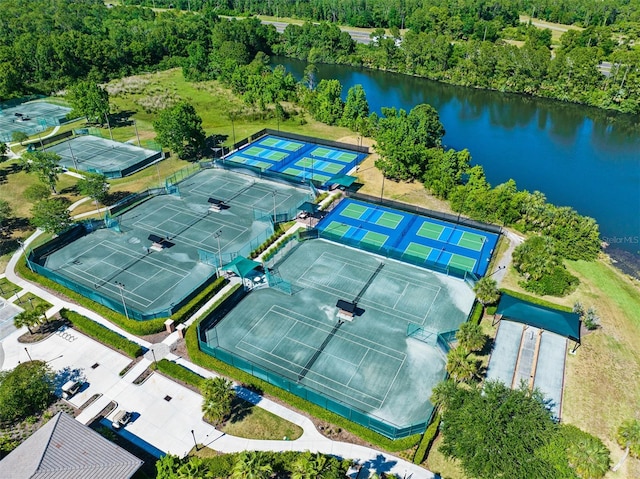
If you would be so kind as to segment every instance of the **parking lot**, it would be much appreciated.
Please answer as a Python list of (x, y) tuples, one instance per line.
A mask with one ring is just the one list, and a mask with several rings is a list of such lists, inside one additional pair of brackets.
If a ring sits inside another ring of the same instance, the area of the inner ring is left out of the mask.
[(136, 436), (143, 441), (136, 441), (144, 447), (144, 442), (151, 445), (153, 449), (182, 456), (194, 446), (192, 428), (199, 443), (208, 444), (222, 434), (203, 421), (200, 413), (202, 400), (200, 395), (156, 373), (152, 374), (140, 386), (132, 383), (150, 364), (150, 360), (143, 358), (123, 376), (119, 374), (131, 363), (131, 359), (71, 329), (66, 329), (58, 332), (41, 342), (27, 345), (17, 342), (16, 338), (20, 333), (16, 332), (4, 340), (1, 345), (4, 351), (3, 370), (14, 368), (19, 362), (31, 360), (45, 360), (56, 373), (56, 392), (60, 395), (62, 385), (70, 379), (79, 379), (85, 382), (83, 388), (68, 401), (76, 408), (85, 407), (77, 418), (86, 425), (113, 400), (118, 406), (108, 415), (110, 420), (121, 408), (133, 412), (132, 421), (123, 429), (122, 434)]

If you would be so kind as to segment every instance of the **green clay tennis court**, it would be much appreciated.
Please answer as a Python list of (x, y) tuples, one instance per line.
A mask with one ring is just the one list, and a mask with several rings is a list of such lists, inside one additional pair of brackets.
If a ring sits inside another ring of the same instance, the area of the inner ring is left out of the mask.
[(267, 159), (272, 160), (277, 162), (287, 158), (288, 154), (255, 146), (251, 146), (243, 151), (246, 155), (254, 156)]
[[(66, 281), (73, 282), (112, 299), (117, 305), (121, 299), (118, 283), (123, 284), (122, 296), (128, 307), (148, 315), (169, 309), (195, 290), (214, 274), (216, 261), (221, 258), (228, 262), (239, 250), (246, 254), (273, 233), (273, 225), (267, 221), (256, 221), (253, 214), (256, 207), (287, 209), (300, 204), (309, 198), (308, 190), (215, 169), (201, 170), (179, 184), (180, 196), (164, 194), (150, 198), (128, 210), (118, 217), (121, 233), (110, 229), (100, 229), (75, 240), (47, 255), (44, 266)], [(222, 198), (229, 207), (218, 212), (210, 211), (209, 197)], [(158, 251), (151, 248), (154, 242), (148, 238), (152, 234), (166, 240), (168, 246)]]
[(0, 141), (11, 142), (12, 132), (22, 132), (28, 135), (32, 135), (63, 123), (66, 121), (66, 115), (71, 112), (71, 108), (50, 103), (43, 101), (31, 101), (14, 107), (4, 108), (0, 108)]
[(497, 240), (497, 235), (463, 225), (445, 222), (437, 219), (366, 202), (347, 198), (321, 220), (317, 227), (321, 237), (405, 261), (412, 264), (463, 277), (469, 272), (479, 275), (485, 274)]
[(76, 137), (46, 148), (46, 151), (55, 153), (61, 157), (60, 165), (68, 169), (73, 169), (81, 171), (102, 173), (111, 179), (129, 175), (163, 158), (162, 152), (145, 149), (132, 144), (118, 142), (89, 135)]
[(284, 139), (280, 138), (268, 137), (258, 143), (268, 147), (281, 149), (292, 152), (296, 151), (304, 147), (304, 143)]
[[(381, 247), (386, 243), (390, 236), (366, 230), (359, 231), (356, 227), (356, 232), (352, 235), (358, 238), (361, 242), (374, 247)], [(325, 229), (326, 232), (343, 237), (349, 233), (353, 227), (345, 224), (333, 221)]]
[(324, 158), (337, 161), (343, 163), (349, 163), (357, 158), (357, 154), (338, 151), (331, 148), (321, 147), (316, 147), (311, 153), (312, 155), (317, 157)]
[[(341, 406), (339, 413), (346, 415), (348, 408), (400, 428), (427, 421), (433, 407), (428, 401), (433, 387), (445, 377), (445, 354), (438, 347), (408, 336), (409, 326), (433, 333), (455, 331), (467, 318), (473, 303), (473, 293), (464, 282), (422, 269), (322, 240), (311, 240), (299, 244), (274, 268), (284, 280), (291, 283), (294, 294), (288, 295), (271, 288), (253, 290), (217, 324), (206, 332), (207, 344), (268, 372), (270, 382), (284, 388), (305, 388), (316, 404), (323, 404), (321, 397), (325, 396)], [(356, 314), (352, 321), (340, 319), (336, 305), (338, 300), (357, 302)], [(332, 410), (338, 406), (324, 406)]]

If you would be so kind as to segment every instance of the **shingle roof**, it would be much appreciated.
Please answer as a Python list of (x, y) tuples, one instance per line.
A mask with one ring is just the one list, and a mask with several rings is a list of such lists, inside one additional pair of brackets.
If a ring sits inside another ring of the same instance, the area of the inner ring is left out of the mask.
[(131, 477), (144, 462), (68, 415), (60, 412), (0, 462), (0, 477), (4, 479), (126, 479)]

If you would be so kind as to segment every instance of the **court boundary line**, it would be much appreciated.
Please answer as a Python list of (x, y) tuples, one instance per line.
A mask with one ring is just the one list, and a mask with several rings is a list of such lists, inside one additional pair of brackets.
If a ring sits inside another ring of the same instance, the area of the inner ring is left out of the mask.
[[(88, 270), (101, 264), (115, 268), (121, 273), (126, 273), (139, 278), (142, 280), (136, 288), (126, 289), (129, 294), (127, 299), (140, 305), (145, 308), (154, 303), (173, 288), (167, 288), (159, 295), (154, 300), (135, 291), (149, 283), (151, 278), (161, 273), (166, 274), (168, 273), (179, 278), (178, 282), (180, 282), (190, 275), (186, 271), (180, 270), (183, 274), (178, 273), (171, 269), (145, 260), (150, 255), (143, 255), (138, 260), (153, 267), (158, 270), (150, 277), (143, 277), (139, 275), (128, 271), (112, 263), (105, 261), (112, 256), (122, 254), (134, 260), (135, 256), (131, 252), (117, 249), (115, 244), (106, 239), (91, 248), (84, 250), (83, 254), (96, 248), (103, 246), (111, 251), (109, 255), (101, 257), (98, 261), (89, 268), (85, 270), (76, 267), (72, 262), (68, 263), (68, 267), (61, 266), (56, 270), (63, 270), (64, 274), (60, 273), (58, 274), (73, 276), (79, 279), (79, 284), (89, 283), (89, 289), (91, 281), (87, 279), (93, 279), (94, 285), (104, 280), (104, 277), (99, 277)], [(117, 289), (112, 289), (112, 282), (107, 282), (100, 287), (117, 295)], [(110, 285), (106, 289), (105, 285)]]
[[(412, 322), (419, 323), (424, 326), (427, 324), (427, 320), (432, 309), (436, 299), (441, 291), (442, 287), (435, 288), (431, 285), (424, 286), (417, 283), (408, 281), (404, 278), (394, 273), (385, 273), (389, 277), (396, 277), (398, 281), (403, 281), (408, 285), (410, 284), (418, 288), (424, 289), (428, 289), (434, 292), (434, 297), (424, 316), (419, 316), (415, 314), (390, 308), (382, 303), (377, 302), (366, 298), (362, 298), (359, 303), (367, 306), (389, 315), (405, 322)], [(303, 277), (315, 263), (317, 259), (326, 254), (329, 256), (335, 256), (325, 252), (319, 257), (298, 277), (293, 281), (302, 286), (314, 289), (322, 292), (340, 297), (345, 297), (345, 291), (333, 288)], [(347, 264), (363, 269), (360, 264), (350, 263), (345, 262), (341, 269)], [(408, 321), (405, 316), (410, 316), (419, 321)], [(372, 274), (374, 269), (368, 272)]]
[[(310, 326), (319, 331), (324, 333), (329, 334), (330, 330), (326, 331), (312, 324), (307, 323), (287, 314), (292, 313), (297, 316), (299, 313), (273, 304), (258, 320), (242, 338), (233, 346), (244, 353), (255, 357), (263, 362), (274, 366), (279, 369), (284, 370), (294, 375), (299, 374), (290, 366), (299, 366), (301, 370), (305, 365), (295, 363), (277, 354), (268, 353), (284, 362), (285, 366), (280, 365), (269, 359), (254, 353), (250, 350), (256, 350), (267, 353), (268, 351), (256, 346), (245, 339), (254, 328), (263, 321), (271, 313), (292, 320), (294, 325), (298, 323)], [(349, 397), (352, 401), (357, 402), (371, 408), (379, 409), (384, 403), (384, 398), (388, 392), (383, 397), (377, 398), (366, 392), (341, 383), (338, 381), (315, 371), (310, 371), (316, 376), (338, 386), (342, 386), (342, 390), (347, 389), (351, 392), (358, 392), (362, 398), (370, 398), (379, 405), (371, 404), (350, 395), (345, 394), (335, 387), (328, 385), (317, 380), (305, 377), (310, 383), (319, 384), (338, 395)], [(370, 351), (377, 352), (376, 348), (369, 346), (365, 346), (351, 339), (340, 336), (340, 339), (357, 344), (361, 347), (366, 349), (365, 355)], [(318, 351), (318, 349), (300, 342), (291, 337), (287, 340), (298, 343), (312, 350)], [(401, 365), (397, 369), (396, 374), (404, 363), (406, 356), (403, 358), (392, 358)], [(336, 356), (332, 354), (328, 355), (347, 364), (356, 365)], [(348, 380), (349, 384), (359, 369), (355, 367), (355, 372)], [(367, 339), (352, 334), (351, 332), (345, 334), (356, 337), (360, 340)], [(274, 311), (274, 309), (282, 309), (287, 312), (285, 313)], [(241, 346), (246, 344), (247, 348)], [(299, 315), (305, 318), (307, 316)], [(313, 318), (307, 318), (313, 320)]]

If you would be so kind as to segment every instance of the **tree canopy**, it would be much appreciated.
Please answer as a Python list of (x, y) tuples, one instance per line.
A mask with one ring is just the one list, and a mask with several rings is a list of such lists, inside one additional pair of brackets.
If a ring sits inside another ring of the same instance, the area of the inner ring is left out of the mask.
[(109, 113), (109, 96), (108, 92), (94, 81), (80, 81), (71, 87), (67, 95), (67, 99), (77, 115), (86, 117), (88, 121), (98, 122), (102, 125), (106, 117)]
[(535, 452), (552, 438), (555, 428), (551, 415), (542, 402), (540, 396), (525, 389), (512, 390), (499, 382), (487, 382), (483, 388), (458, 388), (445, 400), (441, 429), (443, 436), (443, 442), (440, 450), (448, 457), (458, 459), (467, 474), (478, 479), (554, 477), (550, 465), (537, 457)]
[(174, 106), (165, 109), (160, 112), (157, 119), (153, 122), (153, 126), (157, 134), (157, 141), (164, 147), (171, 148), (181, 159), (194, 159), (200, 156), (204, 147), (206, 135), (202, 127), (202, 120), (190, 103), (183, 101)]
[(61, 198), (53, 198), (49, 199), (44, 199), (34, 204), (31, 210), (32, 217), (31, 222), (33, 225), (47, 232), (58, 234), (64, 231), (73, 224), (73, 220), (68, 209), (69, 204), (68, 200)]
[(54, 374), (44, 361), (29, 361), (18, 365), (13, 370), (0, 372), (0, 421), (6, 421), (13, 422), (41, 412), (50, 404), (53, 397), (54, 387)]
[(102, 174), (94, 173), (85, 173), (84, 177), (79, 180), (77, 184), (78, 189), (81, 194), (88, 196), (96, 202), (102, 203), (106, 199), (110, 185), (109, 184), (106, 177)]
[(42, 183), (48, 186), (55, 195), (56, 193), (56, 186), (61, 168), (59, 164), (61, 157), (55, 153), (46, 151), (33, 151), (24, 153), (21, 158), (22, 165), (27, 171), (36, 175)]
[(381, 156), (375, 163), (377, 168), (381, 170), (386, 177), (396, 180), (410, 180), (422, 178), (428, 165), (428, 149), (441, 146), (442, 138), (445, 132), (437, 112), (432, 106), (425, 104), (415, 106), (409, 113), (402, 109), (388, 108), (382, 108), (383, 117), (379, 119), (374, 136), (377, 143), (376, 150)]

